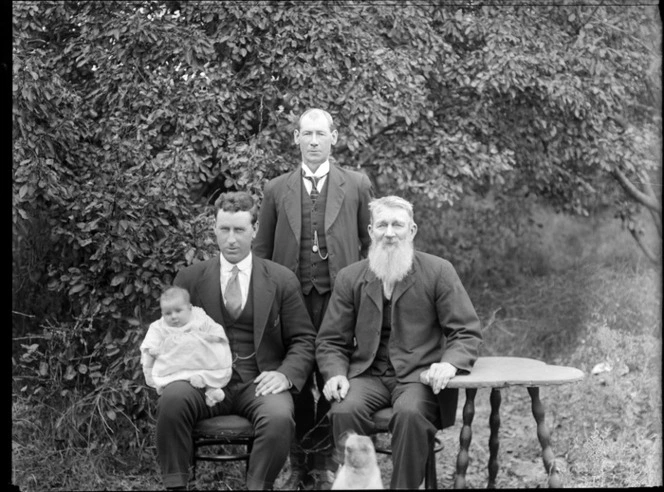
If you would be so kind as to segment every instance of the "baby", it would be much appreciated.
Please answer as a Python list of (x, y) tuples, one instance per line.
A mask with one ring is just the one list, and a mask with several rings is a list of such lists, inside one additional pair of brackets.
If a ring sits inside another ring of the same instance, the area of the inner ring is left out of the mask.
[(362, 489), (382, 489), (384, 488), (381, 478), (380, 470), (378, 466), (374, 445), (370, 437), (356, 434), (350, 432), (345, 443), (344, 463), (339, 469), (336, 477), (331, 488), (336, 490), (341, 489), (355, 490)]
[(205, 397), (207, 406), (212, 406), (226, 398), (222, 388), (230, 381), (232, 373), (232, 358), (228, 339), (222, 326), (215, 322), (199, 307), (192, 306), (188, 290), (177, 287), (170, 287), (162, 293), (160, 298), (161, 318), (150, 325), (144, 340), (141, 345), (141, 362), (147, 385), (156, 388), (158, 394), (162, 393), (164, 387), (175, 380), (185, 380), (197, 388), (205, 388)]

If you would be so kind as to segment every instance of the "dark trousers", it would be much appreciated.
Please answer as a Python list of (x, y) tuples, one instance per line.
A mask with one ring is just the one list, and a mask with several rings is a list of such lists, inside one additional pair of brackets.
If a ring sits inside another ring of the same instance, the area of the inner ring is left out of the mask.
[[(323, 377), (314, 363), (314, 369), (302, 391), (294, 399), (297, 443), (294, 443), (296, 448), (300, 447), (311, 456), (306, 463), (306, 468), (324, 468), (324, 458), (320, 457), (321, 453), (327, 445), (329, 448), (329, 429), (323, 420), (331, 406), (321, 393), (317, 403), (314, 396), (314, 384), (321, 392), (324, 384)], [(306, 307), (315, 329), (318, 332), (329, 302), (331, 292), (321, 294), (314, 288), (304, 298)]]
[[(371, 435), (375, 430), (371, 417), (376, 411), (389, 406), (393, 406), (394, 414), (388, 425), (392, 436), (391, 442), (393, 470), (390, 489), (418, 489), (425, 476), (425, 466), (430, 448), (433, 444), (440, 420), (439, 401), (429, 386), (417, 382), (411, 383), (398, 383), (394, 377), (382, 377), (363, 375), (350, 380), (350, 389), (345, 399), (340, 402), (333, 401), (331, 405), (330, 418), (334, 442), (339, 443), (345, 432), (352, 431), (362, 435)], [(343, 456), (343, 450), (339, 449), (339, 456)]]
[(213, 407), (206, 406), (204, 391), (193, 387), (186, 381), (176, 381), (166, 386), (158, 401), (157, 412), (156, 437), (157, 457), (162, 473), (164, 487), (184, 486), (188, 483), (193, 457), (193, 441), (192, 434), (194, 426), (198, 420), (229, 414), (237, 414), (245, 417), (252, 422), (256, 435), (249, 461), (247, 475), (247, 489), (271, 489), (288, 456), (291, 442), (295, 427), (292, 396), (288, 391), (277, 394), (273, 394), (255, 397), (256, 386), (253, 382), (245, 383), (232, 380), (224, 390), (226, 396), (224, 400)]

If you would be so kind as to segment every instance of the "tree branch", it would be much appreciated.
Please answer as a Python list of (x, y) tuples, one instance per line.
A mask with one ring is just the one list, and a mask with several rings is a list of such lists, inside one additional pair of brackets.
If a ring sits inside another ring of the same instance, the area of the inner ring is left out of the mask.
[(638, 233), (636, 227), (628, 227), (629, 231), (643, 252), (650, 262), (654, 264), (659, 264), (662, 259), (657, 257), (644, 241), (642, 235)]
[(610, 28), (623, 34), (628, 38), (635, 42), (648, 51), (651, 55), (657, 55), (653, 50), (653, 49), (645, 44), (640, 40), (628, 32), (613, 25), (608, 23), (604, 23), (604, 27)]
[(653, 222), (654, 223), (660, 238), (662, 237), (662, 232), (661, 215), (659, 214), (655, 211), (651, 209), (648, 209), (651, 215)]
[(617, 168), (613, 170), (613, 175), (619, 182), (628, 194), (637, 201), (648, 208), (655, 211), (661, 215), (661, 203), (654, 196), (650, 196), (640, 191), (627, 177), (621, 170)]
[[(383, 127), (379, 130), (373, 134), (369, 136), (366, 140), (365, 145), (369, 146), (373, 141), (381, 135), (395, 127), (401, 122), (397, 120)], [(367, 152), (365, 156), (359, 161), (356, 167), (362, 167), (370, 158), (373, 152)], [(342, 145), (335, 147), (335, 152), (342, 153), (349, 150), (347, 145)]]
[(577, 36), (589, 21), (598, 9), (604, 2), (604, 0), (602, 0), (600, 3), (595, 6), (595, 8), (577, 28), (576, 30), (577, 34)]
[[(645, 172), (641, 172), (640, 175), (643, 185), (644, 192), (653, 199), (657, 201), (657, 197), (650, 183), (650, 178)], [(662, 237), (662, 233), (661, 212), (648, 208), (660, 238)]]

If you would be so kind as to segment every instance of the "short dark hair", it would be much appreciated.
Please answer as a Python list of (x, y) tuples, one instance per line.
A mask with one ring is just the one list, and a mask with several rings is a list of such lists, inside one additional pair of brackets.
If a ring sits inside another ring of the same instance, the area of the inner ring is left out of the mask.
[(258, 217), (258, 206), (249, 192), (227, 192), (221, 194), (216, 200), (214, 204), (214, 216), (216, 217), (219, 211), (222, 210), (226, 212), (236, 212), (245, 211), (250, 212), (252, 225), (256, 224)]

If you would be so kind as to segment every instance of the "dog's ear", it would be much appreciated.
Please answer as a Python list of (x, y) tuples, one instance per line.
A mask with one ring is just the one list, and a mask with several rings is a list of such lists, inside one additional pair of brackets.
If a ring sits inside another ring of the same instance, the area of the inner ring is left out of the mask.
[(340, 448), (344, 448), (349, 437), (353, 435), (357, 435), (356, 432), (352, 431), (344, 431), (340, 436), (338, 441)]
[(360, 435), (362, 436), (358, 436), (359, 441), (362, 443), (370, 446), (373, 447), (373, 441), (370, 436)]

